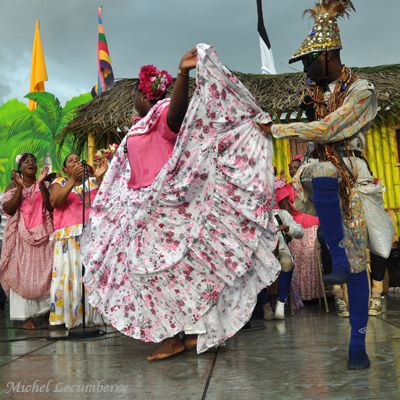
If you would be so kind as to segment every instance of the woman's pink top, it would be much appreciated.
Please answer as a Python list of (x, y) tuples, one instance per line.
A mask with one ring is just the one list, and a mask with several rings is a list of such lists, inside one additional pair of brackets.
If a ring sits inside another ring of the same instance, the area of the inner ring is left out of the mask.
[(294, 201), (297, 195), (296, 191), (295, 190), (291, 184), (287, 184), (286, 187), (289, 193), (289, 201), (293, 211), (292, 212), (292, 216), (294, 220), (298, 223), (302, 225), (303, 228), (308, 228), (317, 225), (319, 225), (319, 220), (317, 217), (307, 214), (305, 214), (295, 209), (294, 205)]
[(167, 123), (167, 114), (169, 107), (165, 107), (161, 112), (159, 117), (154, 125), (145, 134), (141, 135), (130, 136), (127, 141), (127, 146), (128, 158), (131, 170), (131, 177), (128, 183), (129, 187), (136, 189), (146, 187), (151, 185), (172, 154), (175, 143), (178, 135), (170, 129)]
[[(82, 185), (75, 187), (69, 194), (64, 204), (60, 207), (54, 209), (53, 216), (53, 220), (54, 230), (58, 230), (64, 228), (82, 224), (83, 207), (82, 194)], [(87, 223), (89, 215), (91, 209), (90, 206), (93, 202), (97, 192), (97, 184), (95, 178), (89, 178), (89, 188), (86, 181), (86, 198), (85, 221)], [(58, 184), (64, 187), (68, 180), (64, 178), (58, 178), (53, 181), (52, 185)], [(90, 204), (88, 193), (90, 187)]]
[(30, 188), (24, 189), (23, 194), (23, 198), (19, 208), (24, 220), (25, 226), (27, 229), (31, 229), (37, 227), (46, 223), (46, 218), (42, 208), (44, 208), (42, 195), (37, 182), (35, 182)]

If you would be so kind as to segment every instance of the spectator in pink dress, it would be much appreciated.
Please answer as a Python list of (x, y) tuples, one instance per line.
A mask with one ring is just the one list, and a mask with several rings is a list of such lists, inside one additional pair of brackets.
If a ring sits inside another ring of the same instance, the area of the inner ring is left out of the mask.
[(18, 170), (12, 173), (12, 182), (7, 188), (3, 198), (3, 210), (9, 217), (4, 231), (3, 246), (0, 263), (1, 284), (9, 297), (10, 307), (10, 319), (24, 321), (23, 325), (24, 329), (36, 329), (33, 318), (48, 313), (50, 304), (49, 299), (52, 265), (52, 248), (49, 238), (52, 233), (51, 208), (49, 198), (48, 185), (45, 181), (48, 171), (48, 167), (44, 168), (38, 180), (36, 179), (37, 165), (35, 155), (25, 152), (22, 156), (17, 156)]
[[(289, 194), (290, 211), (294, 220), (302, 226), (304, 231), (304, 238), (290, 242), (289, 247), (294, 259), (295, 267), (292, 282), (292, 289), (296, 299), (296, 294), (300, 296), (301, 300), (308, 301), (319, 297), (320, 293), (319, 286), (319, 281), (315, 253), (315, 244), (319, 222), (318, 218), (301, 212), (296, 209), (294, 204), (297, 195), (291, 183), (288, 183), (287, 187)], [(292, 179), (300, 166), (303, 158), (301, 155), (296, 155), (289, 165), (289, 173)], [(296, 304), (297, 307), (301, 306), (301, 302)]]

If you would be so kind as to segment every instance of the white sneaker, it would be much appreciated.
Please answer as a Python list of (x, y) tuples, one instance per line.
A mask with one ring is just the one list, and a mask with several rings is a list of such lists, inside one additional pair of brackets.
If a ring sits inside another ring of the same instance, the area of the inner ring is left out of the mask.
[(263, 305), (263, 316), (264, 320), (273, 320), (274, 318), (274, 314), (271, 307), (270, 303), (266, 303), (268, 304)]
[(274, 318), (277, 320), (284, 320), (285, 318), (285, 303), (278, 300), (277, 301), (275, 309)]
[(343, 299), (339, 298), (335, 299), (335, 307), (337, 316), (344, 318), (350, 317), (349, 316), (349, 312), (347, 306), (347, 305)]
[(368, 312), (370, 316), (377, 316), (382, 314), (383, 307), (382, 304), (382, 299), (381, 297), (377, 298), (373, 297), (370, 302), (369, 312)]

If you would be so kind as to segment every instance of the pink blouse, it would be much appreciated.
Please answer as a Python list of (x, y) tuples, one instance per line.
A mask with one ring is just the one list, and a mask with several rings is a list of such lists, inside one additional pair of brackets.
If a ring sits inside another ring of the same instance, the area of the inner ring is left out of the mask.
[[(76, 187), (69, 193), (66, 201), (62, 206), (54, 209), (53, 216), (53, 221), (54, 229), (56, 230), (77, 225), (82, 224), (83, 209), (82, 194), (82, 185)], [(98, 190), (96, 180), (95, 178), (89, 178), (90, 196), (90, 205), (89, 200), (87, 182), (86, 183), (86, 193), (87, 203), (85, 211), (85, 223), (87, 223), (89, 215), (91, 209), (90, 206), (93, 202)], [(58, 184), (64, 187), (67, 182), (66, 178), (58, 178), (51, 184)]]
[(24, 222), (27, 229), (31, 229), (39, 226), (45, 224), (46, 220), (45, 214), (42, 209), (44, 208), (42, 195), (37, 182), (29, 188), (23, 190), (23, 197), (22, 201), (20, 205), (20, 211), (23, 217)]
[(303, 228), (313, 227), (311, 226), (319, 225), (319, 220), (317, 217), (307, 214), (305, 214), (295, 209), (294, 205), (294, 201), (297, 195), (295, 190), (291, 184), (287, 184), (286, 187), (289, 193), (289, 201), (292, 207), (292, 214), (293, 218), (297, 223), (301, 224)]
[(151, 185), (172, 154), (175, 143), (178, 135), (170, 129), (167, 123), (167, 114), (169, 107), (164, 107), (157, 122), (146, 134), (128, 137), (127, 144), (128, 158), (131, 170), (131, 177), (128, 183), (129, 187), (136, 189), (146, 187)]

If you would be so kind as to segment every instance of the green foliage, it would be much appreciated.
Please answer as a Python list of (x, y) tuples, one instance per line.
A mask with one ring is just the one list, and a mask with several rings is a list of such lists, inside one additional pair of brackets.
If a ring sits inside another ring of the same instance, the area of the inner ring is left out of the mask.
[(61, 132), (68, 123), (74, 119), (77, 107), (92, 99), (90, 94), (83, 94), (70, 100), (62, 107), (59, 101), (53, 94), (46, 92), (34, 92), (24, 96), (37, 102), (37, 108), (30, 112), (25, 104), (15, 99), (11, 100), (0, 107), (0, 190), (4, 190), (9, 182), (12, 169), (16, 167), (15, 158), (18, 154), (29, 152), (36, 155), (40, 169), (43, 165), (44, 159), (47, 155), (51, 156), (53, 171), (61, 171), (62, 162), (66, 155), (74, 151), (74, 141), (68, 137), (61, 143)]
[(4, 190), (10, 181), (10, 172), (12, 167), (9, 167), (12, 163), (10, 156), (11, 151), (15, 143), (7, 139), (7, 133), (14, 120), (19, 117), (29, 114), (29, 111), (26, 105), (16, 99), (12, 99), (5, 103), (0, 108), (0, 191), (4, 191)]

